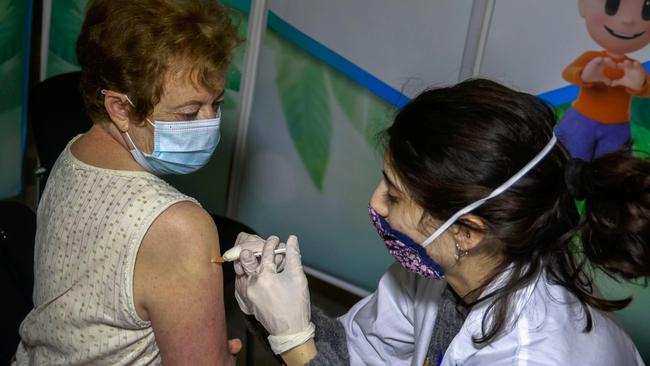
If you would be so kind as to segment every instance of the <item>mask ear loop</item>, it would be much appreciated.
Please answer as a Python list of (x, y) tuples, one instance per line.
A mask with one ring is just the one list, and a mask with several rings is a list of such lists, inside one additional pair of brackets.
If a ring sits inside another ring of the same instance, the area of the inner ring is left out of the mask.
[[(134, 103), (131, 101), (127, 94), (122, 94), (130, 105), (134, 107), (135, 107)], [(102, 95), (106, 96), (108, 91), (107, 89), (101, 89), (100, 92)]]
[[(129, 132), (124, 132), (122, 133), (123, 137), (126, 136), (125, 141), (129, 147), (130, 150), (139, 150), (130, 136)], [(128, 103), (133, 107), (135, 107), (134, 103), (130, 99), (127, 94), (122, 94), (125, 98)], [(107, 95), (107, 91), (106, 89), (102, 89), (101, 88), (100, 93), (105, 96)], [(155, 127), (153, 123), (147, 119), (146, 119), (151, 125)]]
[[(123, 94), (128, 102), (135, 108), (135, 106), (133, 102), (130, 99), (127, 94)], [(145, 119), (151, 126), (155, 128), (155, 123), (150, 120), (149, 118), (145, 118)]]

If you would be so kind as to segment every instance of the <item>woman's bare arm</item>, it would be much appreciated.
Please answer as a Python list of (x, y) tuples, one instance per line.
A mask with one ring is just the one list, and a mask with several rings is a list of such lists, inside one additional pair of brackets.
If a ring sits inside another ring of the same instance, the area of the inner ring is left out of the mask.
[(141, 318), (151, 321), (157, 343), (160, 349), (162, 360), (165, 365), (221, 365), (234, 364), (235, 359), (228, 349), (223, 294), (222, 270), (220, 265), (210, 263), (210, 259), (220, 255), (217, 229), (209, 214), (193, 202), (181, 202), (170, 207), (156, 219), (143, 239), (136, 261), (134, 280), (134, 296), (138, 313)]

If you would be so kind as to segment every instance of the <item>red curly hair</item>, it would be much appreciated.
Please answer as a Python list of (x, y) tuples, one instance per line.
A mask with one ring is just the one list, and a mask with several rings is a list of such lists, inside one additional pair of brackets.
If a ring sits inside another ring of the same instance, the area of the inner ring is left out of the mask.
[(239, 43), (236, 25), (231, 21), (230, 10), (214, 0), (90, 0), (77, 45), (77, 57), (82, 69), (80, 88), (88, 114), (94, 122), (108, 121), (108, 117), (104, 105), (104, 98), (100, 90), (109, 89), (127, 94), (136, 106), (131, 108), (131, 117), (140, 122), (150, 115), (164, 92), (165, 78), (170, 72), (179, 71), (186, 72), (193, 82), (211, 91), (215, 91), (215, 81), (222, 78), (234, 47)]

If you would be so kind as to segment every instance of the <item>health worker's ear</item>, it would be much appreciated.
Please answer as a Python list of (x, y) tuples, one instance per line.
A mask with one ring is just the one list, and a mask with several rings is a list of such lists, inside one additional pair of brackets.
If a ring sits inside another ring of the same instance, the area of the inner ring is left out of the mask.
[(457, 231), (455, 234), (457, 241), (461, 242), (464, 250), (470, 251), (478, 247), (481, 242), (482, 242), (485, 235), (484, 233), (487, 227), (483, 220), (477, 216), (470, 214), (460, 217), (459, 221), (463, 223), (463, 225), (457, 225)]

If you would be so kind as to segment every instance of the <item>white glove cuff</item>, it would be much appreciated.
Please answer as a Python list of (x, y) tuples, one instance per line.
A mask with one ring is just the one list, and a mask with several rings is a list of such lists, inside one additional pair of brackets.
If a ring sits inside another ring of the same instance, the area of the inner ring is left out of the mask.
[(315, 333), (315, 328), (314, 324), (310, 322), (308, 326), (304, 331), (297, 333), (289, 335), (279, 336), (270, 335), (268, 338), (271, 348), (275, 354), (281, 354), (306, 342), (310, 339), (314, 337)]

